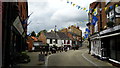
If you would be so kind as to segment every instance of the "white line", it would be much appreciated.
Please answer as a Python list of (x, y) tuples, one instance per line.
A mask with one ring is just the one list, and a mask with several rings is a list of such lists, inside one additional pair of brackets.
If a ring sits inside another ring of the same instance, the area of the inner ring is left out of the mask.
[(82, 54), (83, 58), (84, 58), (89, 62), (93, 64), (95, 66), (99, 66), (84, 56), (85, 53)]
[(46, 58), (45, 62), (45, 66), (48, 66), (48, 58), (53, 55), (56, 55), (54, 54), (50, 54), (52, 55), (48, 55)]

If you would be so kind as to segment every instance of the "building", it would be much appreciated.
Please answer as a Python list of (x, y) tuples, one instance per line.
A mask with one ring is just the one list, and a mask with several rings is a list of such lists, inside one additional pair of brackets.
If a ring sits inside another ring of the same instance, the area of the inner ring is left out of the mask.
[(51, 46), (56, 45), (57, 47), (66, 46), (71, 46), (71, 41), (67, 35), (65, 33), (61, 32), (55, 32), (57, 33), (53, 32), (48, 32), (46, 33), (41, 33), (38, 39), (44, 43), (45, 44), (49, 44), (49, 46)]
[[(7, 68), (12, 67), (15, 65), (15, 61), (13, 60), (17, 57), (15, 56), (17, 52), (18, 53), (19, 53), (25, 50), (26, 50), (26, 34), (27, 36), (26, 32), (27, 28), (26, 29), (27, 25), (25, 26), (24, 26), (23, 21), (23, 20), (27, 19), (28, 15), (28, 6), (27, 1), (25, 0), (26, 2), (20, 2), (22, 3), (16, 2), (2, 2), (2, 53), (3, 51), (2, 58), (2, 67), (5, 68), (3, 67)], [(28, 22), (24, 22), (26, 25), (27, 23)]]
[[(90, 18), (88, 25), (87, 23), (89, 30), (90, 28), (91, 33), (90, 31), (91, 48), (91, 54), (94, 55), (99, 56), (101, 58), (105, 58), (109, 60), (118, 64), (120, 64), (120, 45), (119, 47), (120, 41), (120, 32), (119, 34), (120, 30), (120, 14), (119, 10), (120, 6), (120, 2), (115, 2), (111, 0), (104, 2), (94, 2), (90, 4), (90, 8), (91, 10), (89, 14), (89, 20)], [(98, 21), (97, 20), (96, 25), (91, 25), (93, 22), (93, 16), (97, 17)]]
[(78, 47), (82, 46), (82, 30), (79, 29), (79, 27), (73, 26), (74, 25), (70, 26), (67, 28), (63, 28), (65, 29), (60, 30), (60, 32), (64, 32), (72, 41), (72, 46), (74, 47)]

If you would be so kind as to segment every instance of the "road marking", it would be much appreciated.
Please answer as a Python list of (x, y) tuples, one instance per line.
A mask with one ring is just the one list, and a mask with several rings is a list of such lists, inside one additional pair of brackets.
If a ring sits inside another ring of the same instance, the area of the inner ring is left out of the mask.
[[(89, 62), (95, 66), (99, 66), (84, 56), (85, 53), (82, 53), (83, 58), (84, 58)], [(86, 52), (87, 52), (87, 51), (86, 50)]]
[(45, 62), (45, 66), (48, 66), (48, 58), (51, 56), (55, 55), (56, 54), (51, 54), (50, 56), (49, 54), (46, 58)]

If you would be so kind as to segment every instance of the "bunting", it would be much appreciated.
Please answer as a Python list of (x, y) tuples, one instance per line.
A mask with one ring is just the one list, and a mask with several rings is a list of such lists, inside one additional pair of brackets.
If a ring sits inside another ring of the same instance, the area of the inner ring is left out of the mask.
[[(93, 10), (92, 8), (88, 9), (84, 7), (81, 7), (81, 6), (74, 3), (68, 0), (67, 1), (67, 3), (69, 3), (73, 6), (77, 5), (76, 6), (77, 8), (81, 10), (83, 10), (88, 13)], [(101, 11), (104, 9), (105, 11), (109, 8), (112, 9), (113, 7), (114, 6), (109, 6), (111, 7), (99, 8), (98, 10)], [(97, 12), (97, 10), (98, 9), (94, 9), (93, 14), (96, 14)], [(118, 7), (120, 5), (116, 4), (115, 7)]]

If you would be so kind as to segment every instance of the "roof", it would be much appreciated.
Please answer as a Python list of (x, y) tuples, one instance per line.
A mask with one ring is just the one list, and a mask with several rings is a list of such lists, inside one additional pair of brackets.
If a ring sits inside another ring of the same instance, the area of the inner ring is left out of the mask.
[(72, 32), (67, 32), (73, 35), (71, 36), (80, 36)]
[(32, 36), (31, 37), (34, 41), (38, 41), (38, 39), (36, 37)]
[(46, 38), (51, 39), (60, 39), (58, 35), (54, 32), (47, 32), (49, 33), (44, 33), (46, 37)]
[(50, 33), (45, 33), (46, 38), (51, 39), (59, 39), (64, 40), (71, 39), (63, 32), (55, 32), (57, 33), (53, 32), (48, 32)]
[(61, 32), (57, 32), (58, 35), (60, 39), (64, 40), (69, 39), (70, 39), (65, 33)]

